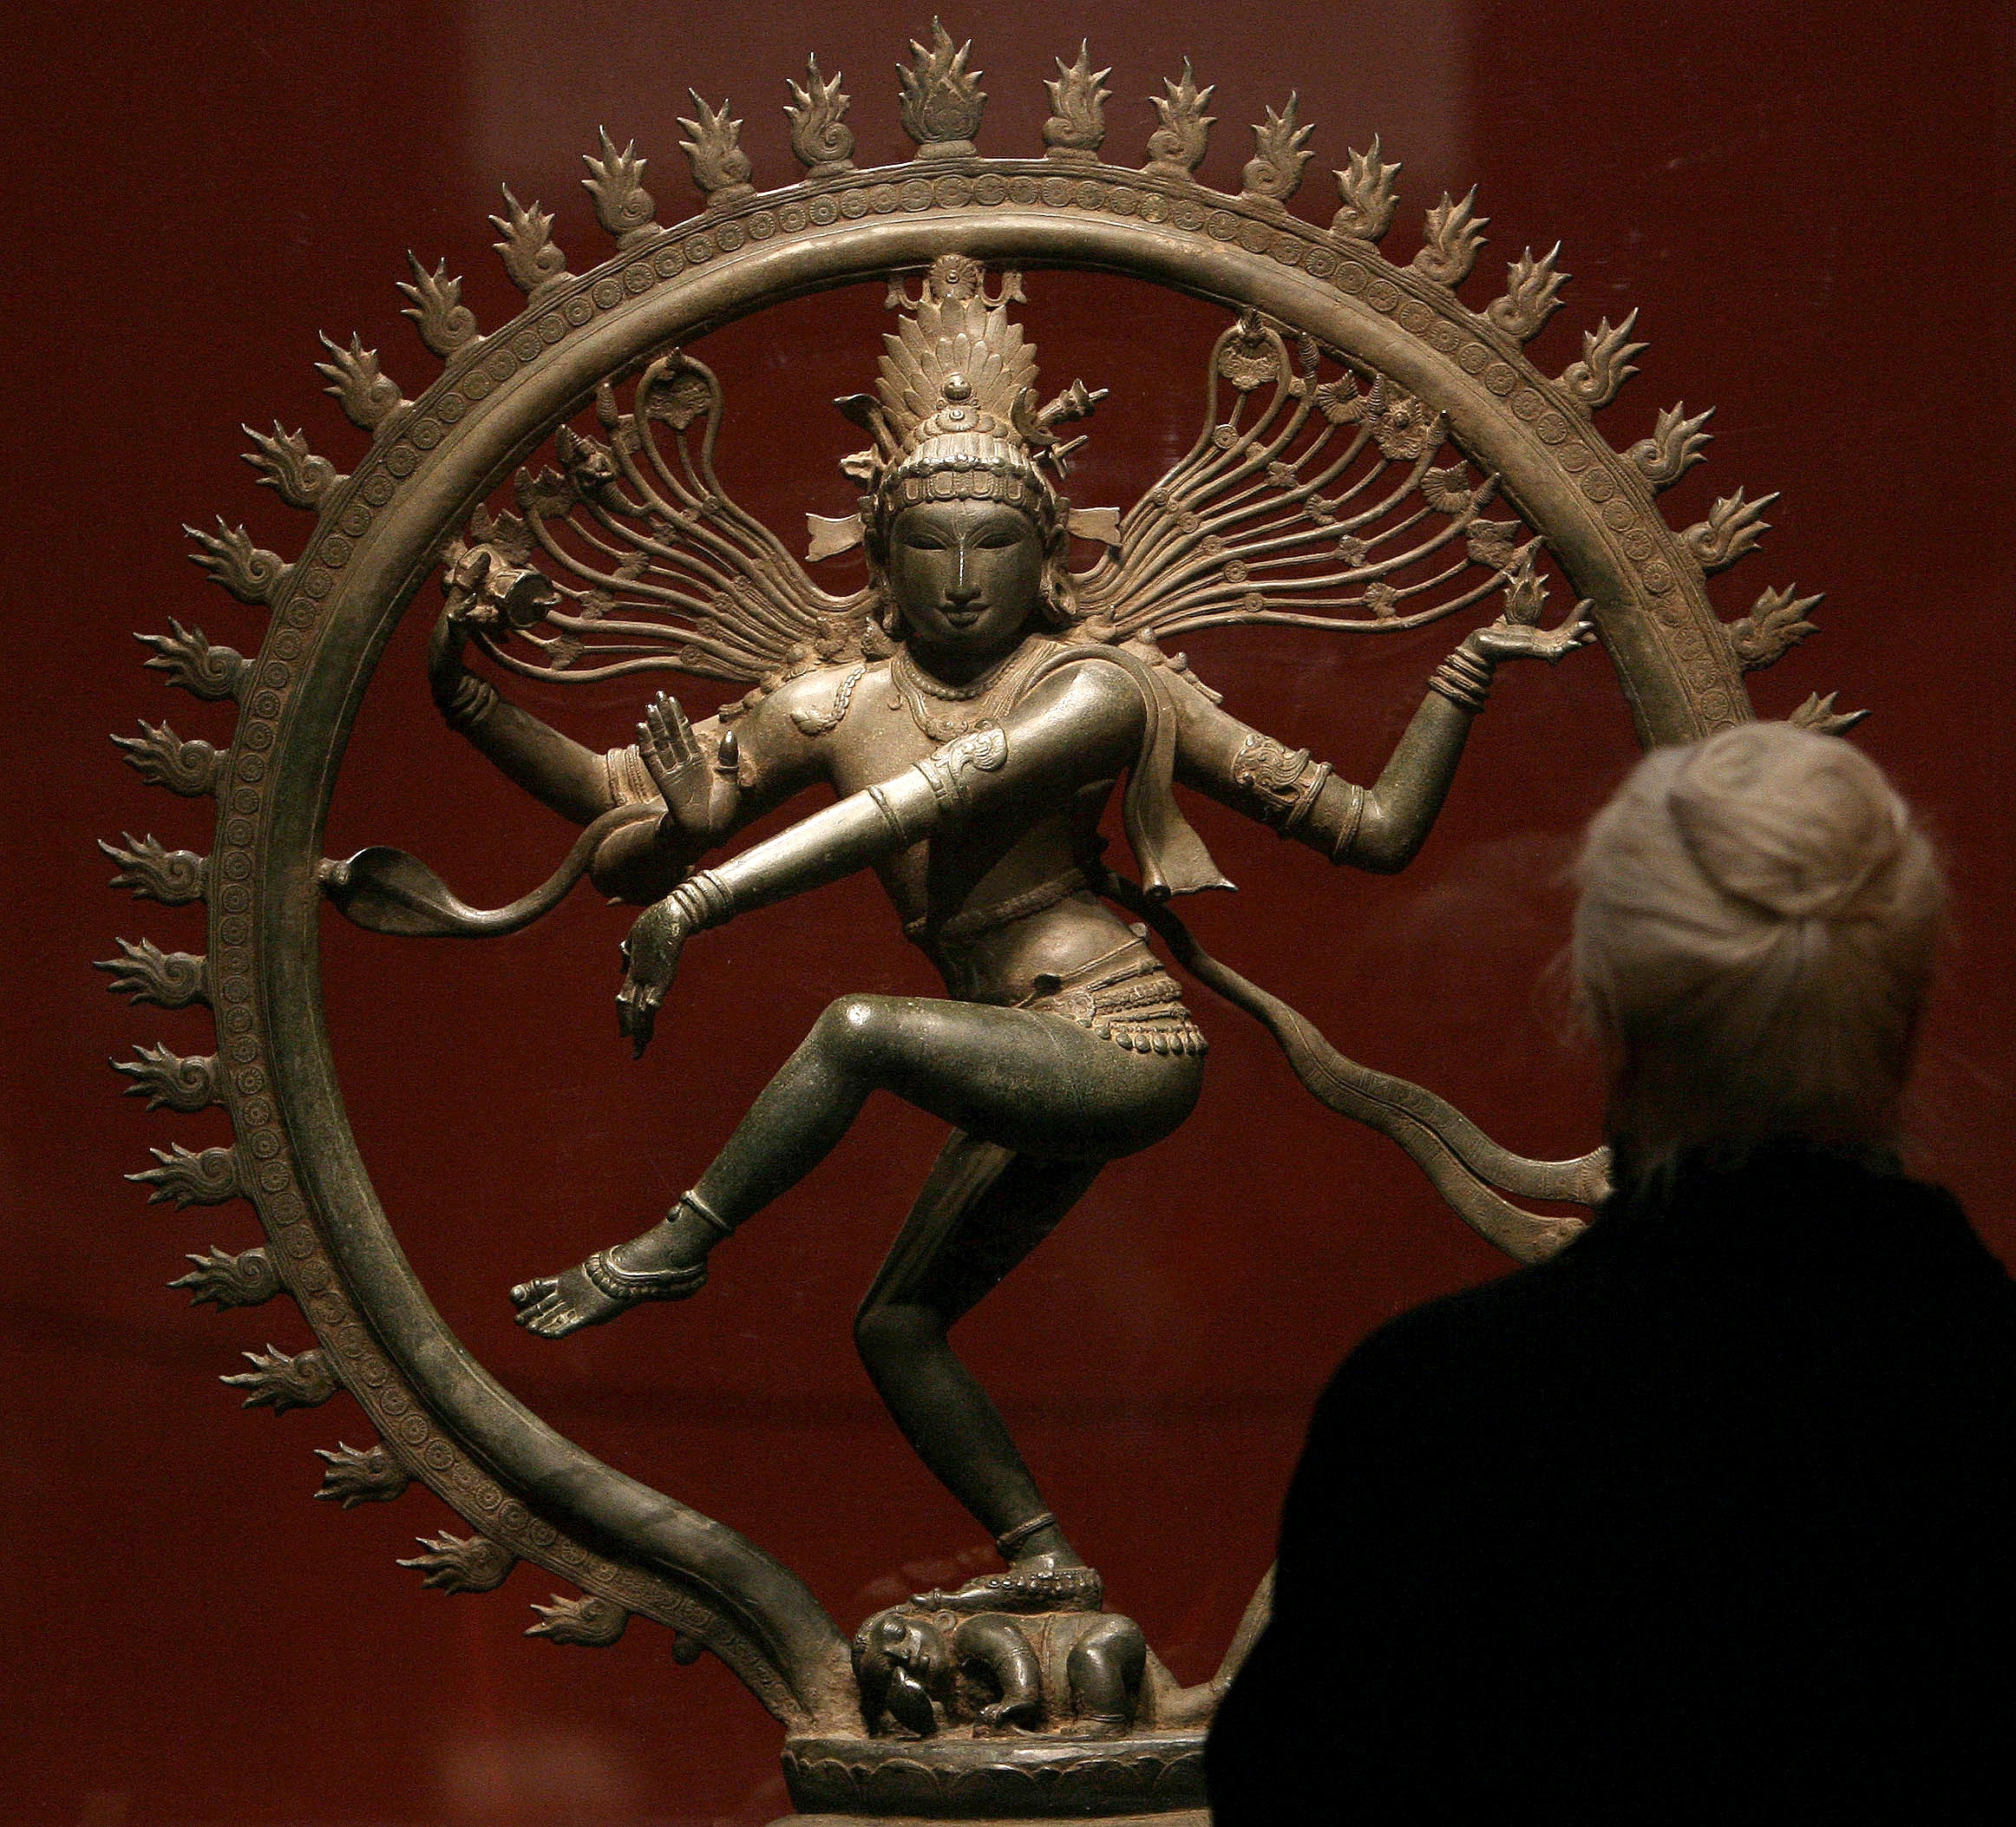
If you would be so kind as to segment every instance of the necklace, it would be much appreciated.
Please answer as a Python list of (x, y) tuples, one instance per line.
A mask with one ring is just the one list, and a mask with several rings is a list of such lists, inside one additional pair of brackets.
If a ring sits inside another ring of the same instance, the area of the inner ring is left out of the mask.
[(907, 683), (933, 697), (951, 701), (968, 701), (984, 695), (994, 685), (1021, 649), (1013, 650), (965, 685), (954, 685), (938, 678), (918, 665), (907, 643), (898, 652), (897, 663)]
[[(916, 663), (907, 645), (898, 648), (890, 672), (900, 699), (921, 732), (940, 744), (979, 728), (992, 727), (1000, 711), (1011, 705), (1024, 678), (1041, 656), (1043, 643), (1026, 641), (965, 685), (954, 685), (936, 678)], [(926, 699), (973, 706), (971, 710), (943, 716), (933, 715)]]

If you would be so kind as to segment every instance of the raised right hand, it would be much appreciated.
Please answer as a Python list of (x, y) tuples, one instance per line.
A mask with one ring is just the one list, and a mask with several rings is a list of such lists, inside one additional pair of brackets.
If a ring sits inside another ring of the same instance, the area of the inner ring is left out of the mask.
[(638, 747), (641, 759), (664, 802), (669, 820), (682, 837), (704, 840), (708, 834), (712, 785), (706, 759), (682, 708), (671, 693), (660, 691), (647, 708), (645, 720), (638, 726)]
[(435, 703), (445, 707), (465, 674), (463, 658), (469, 634), (464, 614), (466, 600), (452, 597), (430, 632), (428, 653), (428, 677)]

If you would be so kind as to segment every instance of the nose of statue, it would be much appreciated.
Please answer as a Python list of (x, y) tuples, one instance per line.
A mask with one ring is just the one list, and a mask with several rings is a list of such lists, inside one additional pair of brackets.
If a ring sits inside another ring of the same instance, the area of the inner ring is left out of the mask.
[(969, 575), (963, 566), (957, 575), (947, 586), (945, 592), (946, 599), (949, 606), (964, 608), (976, 600), (981, 593), (979, 583)]

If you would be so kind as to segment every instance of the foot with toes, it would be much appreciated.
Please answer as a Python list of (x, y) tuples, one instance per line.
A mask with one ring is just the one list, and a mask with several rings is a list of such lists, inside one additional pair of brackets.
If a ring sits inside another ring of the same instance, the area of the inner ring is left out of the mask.
[(684, 1201), (671, 1216), (638, 1238), (594, 1254), (556, 1276), (538, 1278), (511, 1289), (517, 1324), (542, 1337), (559, 1339), (587, 1326), (606, 1323), (640, 1301), (680, 1300), (698, 1293), (707, 1280), (706, 1247), (715, 1237), (700, 1240), (682, 1234), (680, 1220), (685, 1215)]

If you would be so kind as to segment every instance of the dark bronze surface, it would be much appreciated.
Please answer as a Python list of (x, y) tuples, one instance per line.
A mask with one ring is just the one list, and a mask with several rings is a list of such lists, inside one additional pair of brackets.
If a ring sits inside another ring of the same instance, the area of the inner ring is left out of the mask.
[[(324, 1495), (347, 1508), (426, 1483), (476, 1530), (434, 1539), (414, 1565), (446, 1590), (487, 1590), (524, 1558), (578, 1584), (534, 1628), (560, 1642), (612, 1643), (637, 1614), (721, 1656), (792, 1732), (800, 1801), (957, 1814), (1041, 1811), (1049, 1788), (1015, 1778), (1017, 1740), (954, 1753), (1014, 1682), (1034, 1683), (1045, 1728), (1027, 1742), (1104, 1813), (1194, 1806), (1186, 1760), (1220, 1682), (1180, 1690), (1150, 1654), (1128, 1692), (1127, 1752), (1050, 1742), (1093, 1684), (1008, 1639), (1098, 1616), (1099, 1594), (943, 1333), (1061, 1218), (1103, 1162), (1166, 1134), (1194, 1099), (1202, 1044), (1142, 924), (1200, 979), (1267, 1021), (1312, 1091), (1403, 1143), (1461, 1215), (1517, 1256), (1543, 1254), (1574, 1225), (1502, 1196), (1586, 1204), (1601, 1190), (1600, 1158), (1539, 1163), (1508, 1154), (1427, 1090), (1345, 1061), (1298, 1014), (1200, 951), (1167, 905), (1217, 874), (1168, 794), (1173, 778), (1361, 868), (1399, 868), (1426, 836), (1497, 665), (1602, 640), (1645, 743), (1685, 739), (1750, 715), (1742, 678), (1811, 630), (1789, 587), (1725, 626), (1702, 582), (1755, 545), (1764, 501), (1731, 497), (1685, 534), (1666, 527), (1653, 497), (1699, 458), (1704, 417), (1676, 407), (1625, 454), (1591, 424), (1632, 370), (1631, 318), (1586, 334), (1582, 359), (1548, 380), (1522, 350), (1561, 301), (1553, 256), (1511, 262), (1504, 296), (1475, 314), (1453, 296), (1482, 239), (1468, 200), (1429, 213), (1429, 248), (1404, 270), (1379, 257), (1397, 167), (1354, 151), (1327, 232), (1290, 214), (1311, 129), (1270, 108), (1236, 197), (1197, 185), (1209, 89), (1170, 82), (1144, 170), (1103, 164), (1102, 71), (1060, 62), (1040, 160), (982, 159), (979, 78), (941, 31), (904, 74), (909, 164), (859, 172), (838, 87), (812, 66), (793, 115), (802, 182), (759, 193), (732, 119), (697, 99), (686, 145), (705, 210), (661, 228), (637, 157), (604, 138), (588, 186), (614, 256), (577, 277), (540, 208), (507, 196), (497, 246), (527, 311), (485, 336), (445, 273), (413, 266), (409, 313), (444, 370), (411, 399), (358, 342), (326, 344), (328, 389), (373, 444), (348, 477), (276, 426), (252, 459), (282, 500), (317, 514), (308, 547), (287, 562), (228, 527), (192, 535), (215, 580), (274, 619), (256, 658), (180, 628), (147, 638), (170, 683), (242, 707), (227, 752), (150, 725), (121, 743), (146, 778), (221, 803), (213, 854), (106, 844), (136, 896), (209, 907), (207, 958), (134, 946), (107, 966), (137, 999), (219, 1010), (215, 1058), (147, 1052), (125, 1068), (152, 1104), (228, 1109), (232, 1148), (158, 1152), (154, 1197), (256, 1204), (269, 1245), (200, 1259), (183, 1285), (221, 1306), (290, 1292), (317, 1330), (316, 1350), (252, 1355), (246, 1403), (310, 1406), (347, 1387), (379, 1423), (378, 1444), (331, 1451)], [(933, 1745), (891, 1747), (888, 1709), (865, 1724), (847, 1638), (795, 1575), (740, 1535), (597, 1461), (513, 1399), (452, 1337), (404, 1259), (348, 1132), (319, 1012), (316, 926), (322, 899), (381, 931), (503, 932), (538, 917), (581, 877), (646, 907), (630, 942), (623, 1025), (641, 1048), (689, 938), (736, 914), (870, 866), (943, 974), (947, 1000), (853, 997), (835, 1006), (667, 1224), (519, 1291), (527, 1327), (556, 1338), (645, 1299), (696, 1293), (707, 1251), (824, 1155), (871, 1088), (891, 1085), (956, 1127), (863, 1311), (859, 1336), (876, 1385), (919, 1453), (1002, 1543), (1008, 1574), (918, 1606), (1015, 1621), (969, 1658), (1002, 1692), (976, 1706), (920, 1683)], [(841, 403), (875, 441), (848, 471), (864, 492), (859, 516), (815, 521), (815, 552), (867, 540), (875, 582), (848, 598), (827, 593), (714, 477), (722, 389), (684, 344), (782, 298), (886, 277), (900, 331), (879, 395)], [(403, 852), (325, 860), (320, 830), (350, 723), (391, 627), (437, 575), (443, 594), (431, 671), (442, 714), (510, 776), (585, 829), (547, 886), (504, 910), (474, 910)], [(1126, 513), (1064, 502), (1054, 488), (1097, 393), (1076, 382), (1044, 406), (1010, 309), (1051, 266), (1120, 273), (1224, 304), (1197, 446)], [(1377, 783), (1362, 789), (1223, 711), (1162, 638), (1229, 622), (1376, 636), (1490, 603), (1498, 616), (1460, 638)], [(662, 669), (748, 683), (739, 707), (696, 724), (661, 696), (628, 754), (595, 756), (514, 707), (463, 665), (470, 640), (503, 670), (559, 682)], [(687, 874), (703, 853), (814, 780), (840, 802), (713, 869)], [(1140, 887), (1109, 877), (1094, 839), (1119, 777)], [(1581, 606), (1544, 630), (1545, 553)], [(517, 513), (482, 505), (515, 475)], [(601, 436), (565, 424), (591, 402)]]

